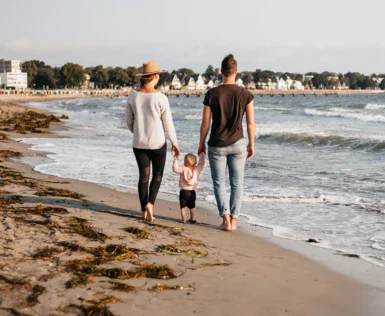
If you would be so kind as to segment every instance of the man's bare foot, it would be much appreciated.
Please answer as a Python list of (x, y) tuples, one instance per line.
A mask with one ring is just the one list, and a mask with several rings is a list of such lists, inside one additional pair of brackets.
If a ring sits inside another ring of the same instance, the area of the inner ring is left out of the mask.
[(186, 223), (186, 208), (182, 208), (181, 211), (181, 218), (183, 223)]
[(231, 229), (232, 231), (236, 231), (237, 229), (237, 219), (235, 218), (231, 218)]
[(148, 203), (145, 208), (147, 213), (146, 220), (150, 222), (152, 222), (156, 219), (155, 218), (153, 215), (153, 204), (149, 203)]
[(223, 216), (223, 222), (219, 227), (219, 229), (226, 231), (231, 231), (232, 229), (230, 218), (228, 214), (227, 214)]

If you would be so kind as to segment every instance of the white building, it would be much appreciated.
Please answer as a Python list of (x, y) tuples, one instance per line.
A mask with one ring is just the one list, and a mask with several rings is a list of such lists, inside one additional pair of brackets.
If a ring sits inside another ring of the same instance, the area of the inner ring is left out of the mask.
[(196, 88), (196, 84), (194, 78), (191, 76), (187, 77), (186, 77), (184, 81), (185, 89), (188, 90), (195, 90)]
[(208, 80), (206, 84), (207, 88), (209, 88), (210, 89), (214, 87), (214, 83), (212, 79), (209, 80), (209, 82)]
[(181, 82), (180, 81), (180, 80), (176, 74), (173, 77), (171, 84), (171, 87), (175, 90), (180, 90), (182, 86)]
[(237, 86), (244, 87), (243, 80), (240, 78), (238, 78), (235, 83), (236, 83)]
[(200, 75), (194, 75), (192, 76), (195, 82), (195, 89), (198, 90), (204, 90), (206, 89), (205, 80), (203, 76), (199, 74)]
[(27, 88), (28, 81), (27, 80), (27, 73), (21, 72), (21, 62), (14, 60), (8, 60), (0, 59), (0, 79), (1, 85), (5, 86), (5, 88), (22, 89)]

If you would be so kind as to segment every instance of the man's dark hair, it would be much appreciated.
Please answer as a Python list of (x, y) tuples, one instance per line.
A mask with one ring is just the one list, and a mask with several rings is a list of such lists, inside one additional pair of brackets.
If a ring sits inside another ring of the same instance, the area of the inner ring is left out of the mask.
[(229, 55), (226, 55), (222, 62), (221, 67), (221, 71), (223, 75), (223, 76), (227, 77), (233, 74), (237, 71), (237, 62), (232, 54), (227, 54)]

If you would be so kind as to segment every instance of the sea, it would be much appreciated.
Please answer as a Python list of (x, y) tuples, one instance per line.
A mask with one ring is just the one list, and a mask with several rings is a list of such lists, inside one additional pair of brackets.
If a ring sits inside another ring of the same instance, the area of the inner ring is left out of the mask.
[[(255, 96), (254, 105), (257, 128), (255, 156), (246, 163), (244, 203), (239, 223), (253, 233), (260, 226), (270, 228), (274, 237), (305, 241), (314, 239), (320, 242), (313, 245), (357, 255), (378, 266), (385, 267), (385, 95), (310, 96)], [(30, 144), (34, 150), (50, 152), (47, 159), (32, 162), (25, 158), (40, 173), (93, 182), (118, 190), (136, 193), (138, 173), (132, 149), (132, 136), (125, 123), (126, 98), (93, 98), (29, 103), (30, 107), (48, 110), (60, 115), (67, 114), (70, 119), (65, 123), (69, 129), (55, 132), (65, 138), (21, 138), (21, 142)], [(182, 155), (197, 152), (203, 97), (171, 96), (169, 99)], [(211, 208), (217, 214), (208, 164), (201, 176), (197, 193), (199, 206)], [(178, 187), (178, 176), (172, 172), (172, 158), (169, 152), (160, 196), (177, 201)]]

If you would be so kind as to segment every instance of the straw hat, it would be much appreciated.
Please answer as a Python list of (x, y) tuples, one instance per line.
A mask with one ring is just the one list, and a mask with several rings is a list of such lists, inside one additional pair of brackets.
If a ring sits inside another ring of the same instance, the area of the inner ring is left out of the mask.
[(153, 62), (149, 62), (143, 63), (142, 69), (142, 73), (136, 74), (136, 76), (143, 76), (155, 74), (161, 73), (165, 73), (168, 71), (164, 70), (160, 70), (158, 65), (156, 62), (152, 61)]

